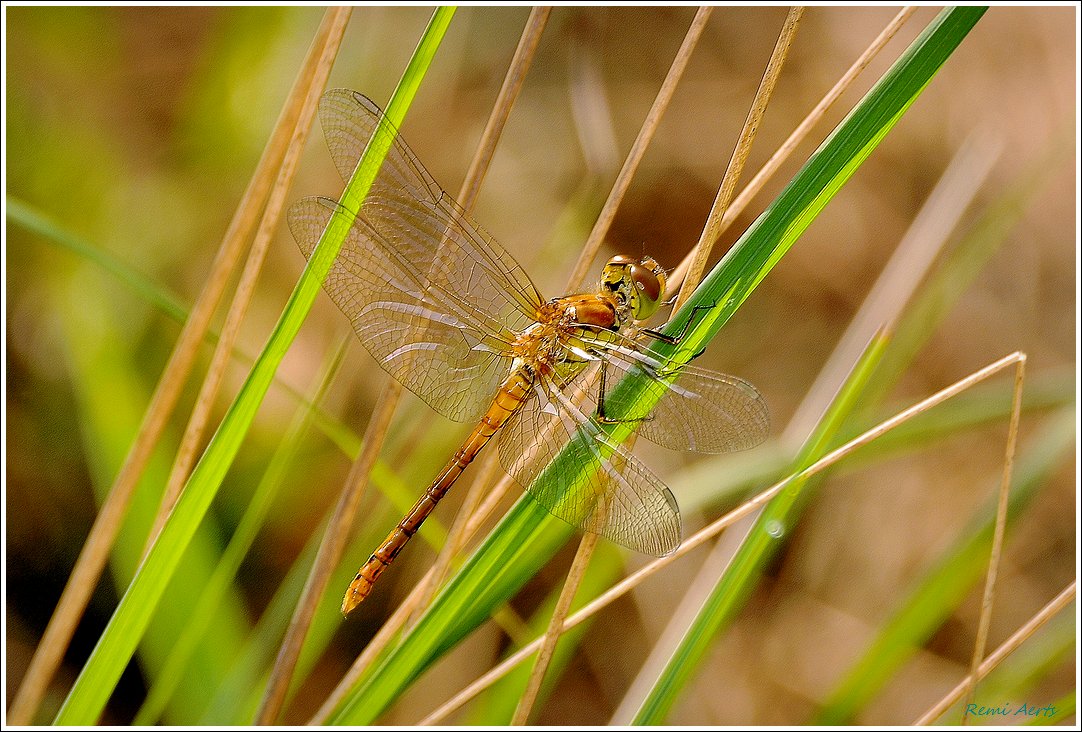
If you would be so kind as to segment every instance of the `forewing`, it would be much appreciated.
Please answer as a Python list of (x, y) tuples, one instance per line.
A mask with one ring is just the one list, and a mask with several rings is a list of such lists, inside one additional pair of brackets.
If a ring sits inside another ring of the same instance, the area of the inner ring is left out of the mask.
[[(612, 441), (593, 418), (589, 407), (581, 408), (574, 403), (575, 386), (585, 385), (589, 389), (588, 379), (580, 377), (563, 394), (561, 385), (540, 379), (535, 383), (535, 394), (504, 426), (499, 443), (501, 462), (511, 475), (543, 506), (554, 515), (583, 530), (600, 534), (621, 545), (648, 555), (661, 556), (671, 553), (680, 543), (680, 523), (678, 506), (671, 492), (655, 475), (622, 446)], [(584, 465), (596, 459), (601, 465), (584, 478), (575, 475), (576, 471), (561, 473), (545, 469), (562, 450), (569, 451), (569, 465)], [(535, 481), (545, 471), (544, 480)]]
[[(363, 344), (382, 367), (441, 414), (453, 420), (473, 420), (481, 417), (510, 367), (508, 351), (516, 333), (487, 308), (472, 289), (452, 290), (458, 284), (448, 282), (442, 271), (426, 272), (424, 259), (391, 242), (362, 215), (356, 217), (323, 287), (347, 316)], [(307, 198), (297, 202), (289, 211), (289, 226), (305, 257), (309, 258), (338, 204), (326, 198)]]
[[(434, 180), (400, 136), (395, 134), (394, 141), (363, 205), (361, 213), (392, 247), (402, 252), (418, 271), (427, 273), (452, 295), (469, 296), (495, 318), (515, 328), (528, 324), (543, 301), (529, 277), (516, 261), (461, 208)], [(375, 102), (354, 91), (339, 89), (324, 93), (320, 103), (320, 118), (332, 157), (343, 179), (350, 180), (366, 145), (384, 116)]]
[[(739, 378), (690, 366), (672, 367), (629, 339), (622, 339), (613, 344), (607, 344), (602, 352), (606, 360), (606, 393), (603, 400), (605, 416), (637, 421), (639, 435), (658, 445), (675, 450), (708, 453), (721, 453), (752, 448), (761, 444), (769, 433), (769, 413), (764, 398), (753, 385)], [(647, 398), (631, 401), (628, 390), (618, 388), (620, 380), (631, 374), (648, 379)]]

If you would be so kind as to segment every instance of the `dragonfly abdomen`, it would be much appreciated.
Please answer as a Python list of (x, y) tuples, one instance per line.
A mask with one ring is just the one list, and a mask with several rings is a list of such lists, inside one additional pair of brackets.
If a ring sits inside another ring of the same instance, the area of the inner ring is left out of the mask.
[(489, 408), (460, 448), (425, 492), (371, 556), (353, 579), (343, 599), (342, 614), (348, 614), (367, 597), (379, 576), (393, 561), (465, 469), (492, 437), (523, 404), (533, 382), (532, 374), (524, 367), (516, 367), (502, 384)]

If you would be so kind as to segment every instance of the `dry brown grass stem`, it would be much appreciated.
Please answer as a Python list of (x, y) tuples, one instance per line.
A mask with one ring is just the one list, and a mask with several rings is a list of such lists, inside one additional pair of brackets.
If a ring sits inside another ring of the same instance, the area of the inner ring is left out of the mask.
[(1066, 588), (1012, 635), (981, 663), (975, 673), (971, 673), (938, 702), (913, 723), (914, 726), (926, 726), (932, 724), (955, 703), (963, 698), (972, 684), (986, 676), (1060, 611), (1075, 599), (1077, 591), (1077, 581), (1073, 581)]
[[(797, 127), (757, 173), (727, 209), (722, 217), (718, 233), (723, 233), (745, 209), (837, 100), (852, 84), (881, 50), (894, 36), (915, 11), (915, 7), (910, 6), (902, 9), (873, 41)], [(670, 274), (670, 282), (674, 287), (683, 282), (694, 255), (694, 249)]]
[[(331, 575), (340, 560), (369, 476), (381, 449), (394, 412), (402, 393), (402, 386), (384, 375), (385, 388), (365, 433), (362, 452), (352, 467), (335, 510), (326, 528), (323, 539), (271, 674), (268, 686), (256, 717), (256, 724), (272, 724), (281, 710), (303, 644), (319, 601), (327, 587)], [(458, 200), (466, 211), (471, 209), (480, 184), (521, 84), (521, 78), (532, 59), (537, 46), (537, 39), (532, 37), (542, 31), (548, 14), (544, 9), (531, 13), (518, 51), (513, 58), (497, 101), (470, 168), (471, 174), (463, 183)], [(426, 587), (420, 587), (417, 596), (418, 601), (427, 593)], [(410, 616), (407, 611), (403, 616), (403, 623)]]
[(129, 506), (132, 495), (176, 405), (193, 366), (216, 309), (250, 238), (272, 189), (276, 173), (287, 153), (304, 98), (303, 93), (331, 42), (330, 31), (326, 22), (320, 27), (248, 185), (239, 203), (209, 270), (208, 281), (193, 307), (161, 376), (134, 441), (92, 527), (55, 610), (37, 648), (9, 711), (8, 721), (14, 725), (30, 724), (70, 642), (72, 635), (99, 580)]
[(511, 723), (517, 726), (526, 724), (537, 700), (543, 680), (553, 657), (558, 642), (561, 636), (566, 618), (597, 543), (598, 535), (591, 532), (585, 532), (582, 538), (551, 617), (526, 687), (518, 703)]
[(318, 108), (319, 96), (317, 92), (325, 87), (348, 21), (349, 11), (328, 12), (325, 17), (330, 29), (326, 52), (320, 55), (291, 138), (257, 231), (209, 366), (172, 467), (144, 552), (144, 556), (152, 545), (181, 493), (196, 458), (197, 450), (204, 436), (213, 406), (230, 360), (239, 329), (255, 291), (265, 258), (275, 234)]
[(981, 663), (986, 647), (995, 592), (995, 586), (1002, 554), (1003, 541), (1007, 520), (1010, 487), (1016, 448), (1026, 361), (1024, 355), (1017, 365), (1002, 477), (998, 494), (996, 519), (978, 626), (963, 709), (962, 724), (967, 722), (969, 705), (973, 701)]
[(472, 210), (510, 112), (518, 96), (551, 13), (551, 7), (534, 7), (531, 11), (487, 122), (477, 149), (462, 185), (458, 201), (465, 210)]
[(731, 202), (755, 137), (790, 48), (805, 8), (797, 6), (790, 9), (757, 91), (704, 228), (695, 247), (673, 309), (678, 310), (690, 296), (699, 283), (712, 250), (721, 233), (724, 215)]
[[(466, 210), (473, 209), (482, 182), (494, 155), (496, 145), (520, 91), (551, 13), (551, 7), (535, 7), (531, 11), (508, 69), (460, 191), (459, 203)], [(476, 508), (498, 465), (495, 453), (489, 453), (479, 462), (475, 477), (453, 522), (444, 545), (438, 553), (434, 564), (435, 572), (426, 574), (422, 582), (424, 590), (408, 624), (413, 625), (420, 614), (428, 605), (445, 576), (454, 556), (465, 543), (466, 516)]]
[(633, 144), (619, 174), (582, 250), (580, 256), (569, 277), (567, 291), (572, 291), (581, 286), (611, 225), (616, 213), (660, 122), (662, 116), (669, 106), (674, 91), (701, 36), (703, 30), (712, 13), (712, 7), (700, 7), (692, 22)]
[[(961, 393), (1012, 365), (1017, 364), (1025, 359), (1024, 353), (1014, 352), (992, 363), (889, 418), (827, 454), (806, 468), (783, 479), (689, 537), (674, 553), (652, 561), (614, 585), (567, 619), (559, 633), (564, 633), (580, 624), (670, 564), (716, 536), (733, 523), (757, 511), (793, 483), (804, 481), (828, 468), (858, 449), (916, 416)], [(422, 720), (419, 724), (436, 724), (501, 678), (541, 647), (544, 637), (540, 637), (520, 649), (469, 685)]]

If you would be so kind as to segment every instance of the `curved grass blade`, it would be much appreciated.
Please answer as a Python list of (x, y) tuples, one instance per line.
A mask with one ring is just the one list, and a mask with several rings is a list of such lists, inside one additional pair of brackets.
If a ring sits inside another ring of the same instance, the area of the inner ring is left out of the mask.
[[(52, 243), (67, 249), (100, 267), (164, 314), (180, 324), (186, 323), (192, 307), (164, 287), (105, 250), (83, 239), (62, 226), (43, 212), (20, 199), (8, 196), (6, 202), (8, 219)], [(275, 377), (275, 386), (297, 402), (302, 407), (312, 410), (315, 424), (347, 456), (355, 456), (360, 450), (361, 438), (349, 427), (336, 417), (306, 400), (305, 396), (285, 382)], [(255, 359), (249, 354), (235, 347), (234, 356), (238, 362), (250, 366)], [(206, 343), (217, 343), (218, 332), (210, 328), (206, 333)], [(380, 462), (380, 470), (386, 472), (387, 467)], [(406, 505), (412, 505), (412, 497)]]
[[(702, 348), (735, 311), (908, 108), (984, 12), (980, 7), (945, 10), (922, 34), (827, 139), (769, 208), (757, 219), (703, 283), (673, 321), (672, 332), (679, 332), (694, 307), (706, 313), (687, 331), (678, 354), (657, 343), (657, 349), (685, 361)], [(522, 498), (452, 580), (401, 644), (374, 670), (363, 676), (330, 720), (339, 724), (370, 724), (435, 658), (483, 621), (495, 606), (515, 593), (523, 581), (537, 571), (574, 530), (553, 517), (529, 498)], [(555, 471), (584, 476), (591, 466), (571, 465), (566, 453), (556, 458), (539, 480)], [(626, 404), (639, 404), (649, 388), (627, 379), (616, 388), (627, 390)], [(627, 437), (614, 429), (616, 439)]]
[[(352, 223), (344, 213), (333, 217), (304, 271), (268, 341), (188, 481), (173, 512), (110, 621), (57, 716), (56, 724), (93, 724), (97, 720), (138, 643), (182, 555), (227, 473), (281, 362), (311, 308)], [(450, 22), (454, 9), (438, 8), (434, 14), (388, 106), (387, 117), (392, 125), (399, 126)], [(358, 211), (392, 143), (390, 127), (379, 127), (342, 195), (343, 207)]]
[(62, 227), (56, 222), (23, 200), (9, 196), (5, 199), (6, 217), (8, 221), (18, 224), (27, 230), (55, 243), (96, 264), (171, 318), (182, 324), (187, 318), (189, 308), (177, 297), (163, 288), (147, 276), (136, 270), (103, 249), (94, 246)]

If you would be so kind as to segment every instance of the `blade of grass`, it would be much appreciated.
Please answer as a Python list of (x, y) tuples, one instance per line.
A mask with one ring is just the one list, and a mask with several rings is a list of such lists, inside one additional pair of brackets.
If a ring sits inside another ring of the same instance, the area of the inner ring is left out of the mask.
[[(303, 436), (311, 425), (312, 413), (310, 409), (298, 410), (274, 454), (213, 574), (203, 588), (186, 624), (181, 629), (165, 666), (156, 676), (133, 722), (136, 726), (156, 724), (181, 678), (193, 653), (216, 617), (222, 596), (230, 585), (262, 526), (273, 501), (285, 479), (287, 470), (297, 457)], [(340, 345), (319, 376), (312, 402), (321, 402), (340, 368), (348, 342)]]
[[(657, 349), (681, 362), (701, 350), (902, 115), (984, 12), (979, 7), (944, 10), (823, 144), (773, 204), (761, 215), (709, 276), (674, 321), (674, 334), (695, 307), (706, 309), (706, 315), (688, 329), (677, 354), (658, 344)], [(532, 576), (572, 532), (570, 526), (548, 516), (534, 501), (520, 500), (440, 595), (414, 629), (377, 669), (363, 678), (331, 720), (336, 723), (369, 724), (443, 649), (453, 644), (515, 592), (525, 578)], [(550, 470), (577, 476), (590, 466), (568, 465), (568, 457), (560, 456), (551, 464)], [(618, 388), (636, 390), (626, 397), (628, 404), (640, 404), (645, 388), (624, 382)], [(614, 430), (616, 440), (626, 436)]]
[[(219, 428), (196, 467), (167, 522), (113, 616), (57, 716), (56, 724), (91, 724), (96, 721), (139, 640), (184, 550), (221, 484), (268, 389), (277, 368), (301, 326), (352, 224), (344, 210), (358, 210), (392, 142), (388, 127), (380, 126), (341, 198), (343, 205), (330, 221), (268, 341)], [(389, 122), (397, 127), (433, 56), (451, 15), (446, 11), (437, 11), (387, 108)]]
[(110, 274), (142, 298), (177, 322), (183, 323), (189, 317), (189, 308), (180, 298), (164, 289), (157, 283), (108, 252), (87, 242), (61, 226), (57, 222), (26, 202), (8, 195), (5, 207), (7, 220), (41, 236), (48, 241), (59, 245), (97, 265)]
[[(104, 269), (175, 321), (182, 324), (189, 317), (190, 307), (173, 293), (102, 249), (82, 239), (60, 226), (57, 222), (23, 201), (8, 197), (8, 219), (42, 236), (47, 241), (65, 247)], [(340, 420), (317, 405), (311, 404), (304, 395), (276, 376), (273, 384), (302, 407), (314, 411), (313, 417), (317, 426), (343, 453), (352, 458), (360, 452), (361, 438)], [(231, 353), (237, 361), (250, 367), (255, 358), (236, 347)], [(205, 342), (217, 343), (218, 332), (209, 328), (205, 333)], [(386, 466), (380, 463), (378, 469), (386, 474)]]
[[(214, 312), (270, 192), (273, 173), (285, 154), (294, 120), (299, 112), (300, 98), (293, 94), (283, 109), (211, 266), (209, 279), (183, 328), (146, 411), (139, 433), (115, 479), (109, 497), (101, 508), (58, 604), (29, 665), (11, 708), (9, 719), (13, 724), (25, 724), (32, 718), (66, 650), (98, 579), (127, 509), (132, 494), (180, 396)], [(317, 37), (293, 88), (301, 88), (319, 56)]]
[(691, 259), (683, 276), (682, 284), (673, 311), (679, 310), (688, 300), (700, 281), (708, 259), (721, 233), (724, 216), (731, 202), (755, 137), (784, 64), (804, 10), (800, 5), (790, 8), (740, 134), (707, 220), (698, 242), (692, 250)]
[[(286, 156), (282, 162), (227, 313), (220, 337), (196, 399), (196, 403), (182, 437), (147, 545), (147, 550), (160, 531), (188, 476), (205, 433), (240, 327), (252, 298), (272, 239), (278, 227), (283, 206), (297, 169), (317, 109), (318, 99), (310, 93), (305, 99), (293, 130)], [(330, 8), (326, 13), (324, 21), (327, 51), (316, 66), (310, 84), (312, 89), (323, 89), (326, 85), (332, 63), (342, 40), (351, 12), (348, 8)]]
[[(898, 322), (892, 342), (866, 393), (864, 412), (869, 412), (861, 422), (848, 427), (845, 432), (851, 436), (887, 415), (895, 413), (899, 407), (875, 409), (887, 391), (937, 329), (938, 325), (1028, 209), (1036, 194), (1055, 171), (1061, 159), (1062, 139), (1053, 139), (1035, 164), (1028, 166), (1004, 192), (983, 210), (926, 285), (921, 288)], [(956, 430), (1007, 418), (1001, 407), (1010, 400), (1005, 396), (999, 397), (1001, 385), (987, 385), (983, 393), (960, 397), (958, 404), (926, 414), (879, 440), (851, 464), (855, 467), (901, 448), (910, 449), (913, 438), (927, 443)], [(705, 481), (692, 479), (695, 475), (708, 476), (712, 474), (737, 475), (732, 468), (735, 463), (742, 475), (750, 472), (743, 455), (726, 455), (703, 460), (688, 470), (680, 493), (702, 502), (709, 500), (694, 487)], [(1069, 387), (1037, 375), (1024, 397), (1023, 407), (1029, 411), (1057, 405), (1065, 399), (1073, 399), (1073, 371)], [(757, 462), (764, 450), (756, 450), (752, 455), (751, 475), (761, 475), (770, 481), (785, 468), (776, 457), (765, 456), (764, 462)], [(710, 480), (719, 500), (740, 486)], [(791, 426), (787, 433), (799, 435), (806, 432)], [(809, 420), (794, 417), (790, 425)], [(798, 413), (812, 413), (817, 410), (801, 408)], [(749, 488), (759, 483), (740, 481)]]

